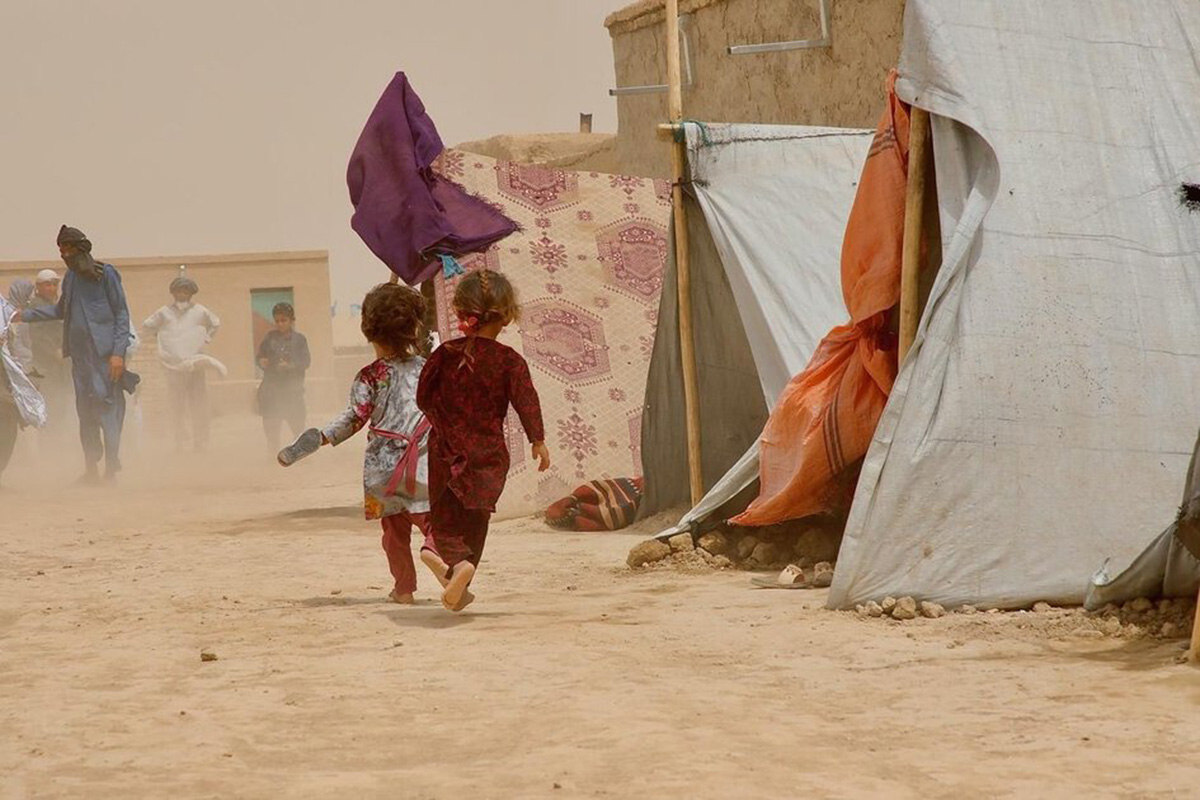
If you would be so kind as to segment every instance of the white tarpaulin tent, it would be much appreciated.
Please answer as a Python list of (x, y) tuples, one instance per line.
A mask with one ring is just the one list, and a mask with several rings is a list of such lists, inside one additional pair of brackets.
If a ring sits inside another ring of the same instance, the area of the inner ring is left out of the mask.
[[(701, 125), (689, 122), (686, 126), (692, 191), (703, 214), (699, 225), (691, 223), (693, 240), (709, 238), (715, 259), (705, 257), (704, 241), (694, 248), (693, 281), (701, 284), (704, 297), (695, 297), (698, 359), (701, 368), (702, 444), (720, 449), (725, 461), (706, 456), (706, 479), (712, 487), (701, 504), (680, 522), (680, 530), (718, 508), (758, 478), (756, 438), (762, 419), (756, 419), (749, 441), (738, 442), (733, 457), (755, 442), (727, 475), (731, 458), (724, 413), (741, 415), (738, 406), (757, 406), (758, 389), (769, 408), (793, 375), (803, 369), (824, 334), (847, 319), (840, 283), (840, 254), (846, 222), (874, 131), (788, 126), (746, 125)], [(643, 447), (650, 512), (666, 507), (662, 485), (686, 486), (686, 461), (677, 457), (678, 448), (664, 448), (660, 442), (669, 430), (683, 437), (683, 409), (666, 399), (665, 379), (678, 377), (677, 328), (671, 315), (675, 298), (665, 293), (648, 388)], [(705, 336), (731, 327), (744, 336), (753, 364), (734, 364), (747, 354), (705, 345)], [(742, 369), (741, 377), (721, 382), (720, 376), (734, 366)], [(714, 289), (711, 274), (719, 270), (725, 280)]]
[(829, 606), (844, 607), (890, 595), (909, 595), (943, 603), (1016, 607), (1039, 601), (1082, 602), (1092, 572), (1108, 558), (1125, 565), (1173, 519), (1200, 416), (1200, 217), (1180, 204), (1180, 184), (1200, 180), (1200, 4), (1192, 0), (1009, 0), (1002, 2), (908, 0), (898, 95), (931, 112), (944, 257), (913, 348), (901, 371), (867, 456), (844, 537)]
[(729, 280), (752, 351), (764, 395), (771, 405), (792, 377), (804, 368), (820, 340), (835, 326), (847, 320), (840, 279), (840, 254), (847, 220), (874, 131), (802, 127), (742, 125), (715, 127), (687, 125), (689, 166), (695, 192)]
[(1181, 505), (1175, 521), (1162, 533), (1131, 563), (1120, 573), (1115, 575), (1109, 570), (1116, 566), (1106, 562), (1093, 577), (1084, 604), (1088, 610), (1097, 610), (1109, 603), (1120, 603), (1142, 597), (1195, 598), (1200, 581), (1200, 469), (1200, 440), (1199, 438), (1189, 468)]

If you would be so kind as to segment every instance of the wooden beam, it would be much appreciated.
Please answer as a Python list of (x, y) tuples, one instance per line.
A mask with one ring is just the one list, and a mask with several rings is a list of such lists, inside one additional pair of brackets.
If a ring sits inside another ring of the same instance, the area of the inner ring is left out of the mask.
[(677, 132), (682, 131), (682, 126), (677, 124), (669, 123), (666, 123), (657, 125), (656, 130), (657, 138), (664, 141), (673, 141)]
[[(672, 144), (673, 214), (678, 297), (679, 331), (684, 390), (690, 494), (693, 507), (702, 499), (704, 491), (701, 452), (697, 367), (694, 353), (693, 320), (690, 289), (690, 267), (687, 217), (682, 186), (686, 176), (687, 163), (686, 144), (681, 137), (675, 137)], [(666, 0), (666, 27), (668, 102), (669, 122), (675, 127), (679, 126), (683, 118), (679, 18), (678, 0)]]
[(1194, 619), (1190, 647), (1187, 654), (1187, 658), (1189, 662), (1194, 663), (1200, 661), (1200, 596), (1197, 597), (1197, 607)]
[(925, 226), (926, 206), (930, 185), (930, 125), (928, 111), (913, 106), (910, 116), (909, 151), (903, 246), (899, 318), (899, 363), (903, 362), (915, 338), (920, 316), (920, 301), (919, 296), (920, 276), (923, 268), (924, 244), (922, 233)]

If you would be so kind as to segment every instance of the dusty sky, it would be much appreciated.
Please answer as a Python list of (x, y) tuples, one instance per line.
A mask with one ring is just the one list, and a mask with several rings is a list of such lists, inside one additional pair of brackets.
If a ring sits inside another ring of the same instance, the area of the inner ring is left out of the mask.
[(350, 230), (344, 174), (347, 157), (374, 102), (395, 71), (406, 70), (448, 144), (500, 133), (576, 130), (579, 111), (595, 113), (597, 130), (615, 130), (615, 105), (606, 93), (613, 80), (611, 43), (602, 19), (628, 0), (342, 0), (0, 0), (0, 178), (5, 205), (0, 215), (0, 260), (55, 258), (54, 237), (61, 222), (77, 226), (89, 233), (102, 257), (328, 248), (335, 296), (343, 309), (385, 272)]

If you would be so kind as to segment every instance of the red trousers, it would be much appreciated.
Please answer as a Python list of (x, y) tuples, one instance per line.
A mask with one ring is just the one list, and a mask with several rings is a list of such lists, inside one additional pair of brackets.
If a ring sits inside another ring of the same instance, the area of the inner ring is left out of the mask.
[(433, 502), (429, 518), (428, 530), (439, 554), (448, 567), (452, 568), (461, 561), (468, 561), (478, 567), (484, 547), (491, 515), (490, 511), (465, 508), (456, 494), (447, 487)]
[(417, 585), (416, 573), (410, 544), (412, 529), (414, 524), (424, 536), (423, 547), (438, 552), (430, 536), (429, 527), (429, 515), (401, 513), (381, 518), (382, 546), (387, 558), (390, 571), (394, 580), (394, 591), (398, 594), (409, 594), (415, 592)]

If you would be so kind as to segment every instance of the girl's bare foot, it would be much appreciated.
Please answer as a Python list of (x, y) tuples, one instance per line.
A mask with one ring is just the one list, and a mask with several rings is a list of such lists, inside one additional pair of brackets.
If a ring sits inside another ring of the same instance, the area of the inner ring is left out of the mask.
[(475, 566), (468, 561), (462, 561), (455, 565), (451, 572), (449, 581), (446, 586), (442, 596), (442, 603), (446, 609), (457, 612), (466, 607), (464, 602), (467, 592), (467, 588), (474, 575), (476, 570)]
[(433, 574), (443, 588), (446, 587), (449, 581), (448, 577), (449, 567), (435, 551), (423, 547), (420, 552), (420, 559)]
[(389, 599), (394, 603), (406, 605), (413, 605), (415, 601), (413, 593), (400, 593), (394, 590), (389, 593)]
[(454, 608), (450, 609), (455, 612), (459, 612), (463, 610), (477, 599), (469, 589), (463, 591), (463, 594), (459, 602)]

